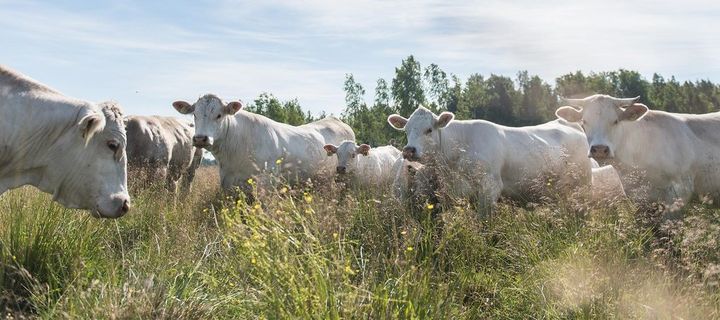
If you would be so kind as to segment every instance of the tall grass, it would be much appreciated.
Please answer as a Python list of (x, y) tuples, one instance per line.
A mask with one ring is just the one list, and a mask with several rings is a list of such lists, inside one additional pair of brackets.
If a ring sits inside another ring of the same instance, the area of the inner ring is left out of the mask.
[(720, 255), (717, 245), (720, 240), (720, 211), (699, 206), (690, 209), (685, 220), (661, 227), (645, 224), (631, 204), (580, 212), (568, 205), (541, 205), (529, 210), (502, 203), (491, 217), (479, 215), (468, 205), (408, 207), (388, 197), (389, 189), (343, 190), (332, 185), (311, 190), (284, 186), (258, 195), (256, 204), (218, 198), (217, 175), (213, 168), (201, 168), (190, 194), (175, 196), (166, 193), (161, 185), (133, 194), (133, 212), (118, 220), (97, 220), (82, 211), (65, 209), (51, 202), (48, 196), (26, 187), (0, 196), (0, 308), (5, 316), (52, 318), (141, 318), (188, 319), (227, 318), (373, 318), (441, 319), (446, 318), (688, 318), (720, 318)]

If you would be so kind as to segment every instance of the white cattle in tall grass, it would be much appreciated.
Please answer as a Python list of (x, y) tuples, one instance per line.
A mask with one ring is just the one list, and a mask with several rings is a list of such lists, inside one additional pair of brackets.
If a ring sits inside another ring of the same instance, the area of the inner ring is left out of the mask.
[(68, 97), (28, 77), (0, 65), (0, 193), (25, 185), (32, 185), (47, 193), (52, 194), (54, 200), (69, 208), (88, 209), (94, 216), (113, 218), (119, 217), (129, 211), (130, 199), (127, 191), (125, 150), (126, 136), (119, 107), (111, 103), (105, 104), (102, 110), (92, 103)]
[(142, 185), (147, 185), (154, 182), (164, 181), (167, 189), (172, 192), (176, 191), (179, 181), (181, 191), (188, 191), (202, 157), (202, 149), (193, 147), (194, 125), (186, 121), (171, 117), (155, 116), (140, 116), (134, 115), (125, 118), (128, 142), (127, 148), (128, 162), (131, 178), (136, 180)]
[(370, 186), (389, 182), (393, 179), (392, 171), (395, 160), (400, 156), (401, 152), (396, 148), (392, 146), (384, 146), (373, 148), (366, 144), (357, 145), (354, 141), (346, 140), (338, 145), (330, 144), (325, 144), (324, 149), (329, 156), (337, 155), (337, 160), (336, 173), (341, 174), (352, 174), (361, 184)]
[(209, 94), (202, 97), (194, 104), (183, 101), (173, 102), (174, 109), (183, 114), (193, 114), (196, 132), (193, 141), (195, 146), (204, 148), (211, 152), (219, 163), (222, 186), (227, 189), (235, 187), (245, 188), (248, 179), (264, 172), (276, 172), (289, 179), (291, 183), (300, 182), (332, 173), (335, 167), (335, 160), (326, 156), (322, 146), (329, 143), (339, 143), (343, 140), (354, 140), (355, 136), (351, 128), (336, 118), (326, 118), (313, 123), (300, 126), (294, 126), (274, 121), (264, 116), (244, 111), (241, 103), (236, 101), (225, 104), (217, 96)]
[(720, 198), (720, 112), (699, 115), (671, 113), (649, 109), (645, 104), (637, 103), (638, 98), (617, 98), (606, 95), (595, 95), (580, 99), (564, 99), (568, 106), (563, 106), (556, 111), (557, 116), (568, 121), (582, 123), (590, 148), (589, 155), (602, 163), (611, 163), (619, 172), (626, 192), (635, 200), (648, 200), (666, 205), (670, 214), (676, 213), (693, 195), (709, 195), (717, 205)]
[(408, 143), (403, 150), (403, 155), (406, 159), (426, 163), (438, 163), (442, 170), (438, 170), (439, 180), (448, 179), (442, 175), (453, 174), (448, 184), (456, 187), (452, 190), (455, 195), (473, 198), (483, 201), (487, 205), (493, 205), (502, 194), (511, 197), (524, 198), (533, 193), (539, 182), (547, 177), (557, 177), (562, 185), (589, 185), (591, 172), (590, 162), (587, 157), (587, 142), (582, 132), (557, 121), (534, 126), (515, 128), (498, 125), (484, 120), (454, 120), (453, 113), (447, 112), (436, 115), (426, 108), (420, 107), (407, 119), (397, 114), (389, 116), (388, 121), (395, 129), (406, 131)]

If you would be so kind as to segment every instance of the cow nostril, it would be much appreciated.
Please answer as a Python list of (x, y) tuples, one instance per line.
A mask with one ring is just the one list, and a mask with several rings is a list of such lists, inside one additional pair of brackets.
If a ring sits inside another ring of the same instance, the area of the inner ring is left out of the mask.
[(130, 204), (128, 200), (124, 200), (122, 205), (121, 208), (120, 207), (122, 213), (124, 214), (128, 212), (129, 212), (130, 208)]
[(609, 147), (604, 145), (597, 145), (595, 146), (591, 146), (590, 150), (591, 154), (596, 155), (605, 155), (609, 154)]
[(407, 146), (403, 148), (403, 150), (402, 154), (405, 159), (411, 159), (415, 157), (416, 152), (416, 148), (414, 147)]

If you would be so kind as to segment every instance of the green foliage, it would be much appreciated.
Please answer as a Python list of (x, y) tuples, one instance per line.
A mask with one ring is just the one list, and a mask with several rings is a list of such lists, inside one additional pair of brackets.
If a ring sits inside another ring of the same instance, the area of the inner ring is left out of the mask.
[(424, 78), (427, 85), (427, 95), (430, 99), (426, 106), (432, 111), (447, 110), (451, 99), (451, 93), (449, 85), (449, 81), (445, 72), (439, 68), (439, 66), (435, 64), (431, 64), (425, 69)]
[(295, 125), (301, 125), (315, 120), (309, 112), (305, 113), (296, 98), (290, 101), (282, 102), (273, 95), (268, 93), (263, 93), (254, 100), (254, 102), (246, 107), (247, 111), (262, 115), (279, 122)]
[(342, 116), (342, 120), (353, 128), (358, 143), (367, 143), (374, 146), (385, 145), (389, 144), (391, 140), (402, 141), (403, 135), (399, 132), (386, 125), (386, 120), (388, 116), (394, 112), (390, 102), (391, 95), (387, 83), (384, 79), (378, 79), (375, 91), (375, 101), (373, 105), (369, 107), (364, 100), (365, 90), (362, 85), (356, 82), (352, 74), (347, 74), (345, 83), (346, 101), (347, 106)]
[(412, 55), (402, 61), (401, 65), (395, 69), (395, 77), (392, 81), (392, 88), (391, 86), (392, 95), (395, 105), (395, 111), (404, 115), (408, 115), (413, 112), (416, 108), (426, 103), (424, 87), (422, 76), (422, 68), (419, 62)]
[[(419, 106), (424, 106), (436, 112), (448, 110), (455, 113), (456, 119), (485, 119), (502, 125), (517, 126), (535, 125), (556, 119), (554, 112), (559, 106), (559, 97), (577, 98), (599, 93), (622, 97), (640, 97), (640, 101), (646, 104), (652, 109), (673, 112), (701, 114), (720, 110), (720, 86), (708, 80), (678, 82), (673, 76), (668, 79), (655, 73), (649, 82), (637, 71), (621, 69), (614, 71), (584, 74), (581, 70), (563, 75), (555, 79), (555, 86), (526, 71), (519, 71), (515, 79), (501, 75), (491, 74), (487, 77), (477, 73), (471, 74), (464, 82), (456, 75), (447, 73), (434, 63), (425, 68), (411, 55), (401, 61), (390, 84), (383, 78), (377, 79), (373, 104), (369, 105), (365, 102), (366, 91), (364, 86), (355, 80), (353, 74), (347, 74), (344, 84), (346, 106), (341, 118), (355, 130), (357, 141), (375, 146), (394, 144), (398, 146), (404, 145), (405, 135), (389, 126), (386, 120), (389, 115), (396, 113), (407, 117)], [(324, 118), (324, 113), (316, 118), (304, 111), (296, 99), (282, 102), (271, 94), (263, 93), (246, 109), (281, 122), (298, 125)]]
[(386, 80), (378, 79), (374, 105), (368, 108), (363, 99), (365, 92), (362, 85), (356, 82), (352, 75), (347, 76), (345, 85), (347, 106), (343, 118), (355, 131), (359, 141), (381, 146), (393, 140), (400, 146), (405, 136), (386, 124), (387, 116), (395, 112), (407, 117), (419, 106), (424, 106), (436, 112), (447, 110), (455, 113), (457, 119), (484, 119), (500, 124), (512, 126), (534, 125), (555, 120), (555, 111), (559, 106), (559, 97), (577, 98), (599, 93), (622, 97), (640, 97), (640, 101), (657, 110), (687, 113), (706, 113), (720, 110), (720, 86), (707, 80), (680, 83), (673, 77), (666, 81), (662, 76), (655, 74), (651, 81), (646, 80), (636, 71), (622, 69), (615, 71), (585, 74), (579, 70), (556, 78), (554, 87), (536, 75), (532, 75), (525, 71), (519, 71), (515, 80), (505, 76), (492, 74), (486, 77), (478, 73), (471, 74), (464, 83), (458, 76), (446, 73), (437, 64), (431, 64), (423, 70), (420, 63), (412, 56), (408, 56), (396, 70), (389, 93)]

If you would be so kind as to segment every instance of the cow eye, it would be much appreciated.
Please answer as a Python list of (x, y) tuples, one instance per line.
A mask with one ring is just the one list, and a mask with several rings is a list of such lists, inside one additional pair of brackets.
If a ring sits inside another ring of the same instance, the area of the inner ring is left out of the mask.
[(108, 147), (111, 151), (116, 152), (119, 148), (119, 143), (115, 141), (108, 141), (107, 144)]
[(218, 114), (216, 118), (216, 119), (220, 119), (222, 115), (220, 114)]
[(425, 134), (429, 134), (432, 133), (432, 128), (430, 128), (426, 130), (425, 133)]
[(616, 120), (613, 122), (613, 126), (614, 125), (618, 124), (618, 120)]

